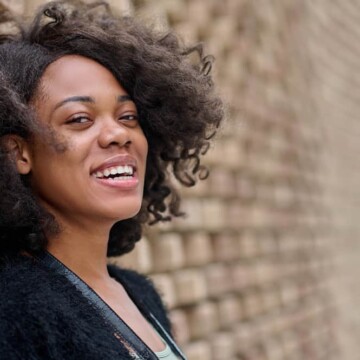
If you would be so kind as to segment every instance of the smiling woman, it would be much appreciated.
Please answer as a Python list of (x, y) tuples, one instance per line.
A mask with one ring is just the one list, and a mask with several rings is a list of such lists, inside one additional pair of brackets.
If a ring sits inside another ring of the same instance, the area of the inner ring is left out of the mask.
[[(31, 180), (33, 189), (37, 195), (40, 202), (55, 218), (63, 229), (57, 238), (65, 236), (69, 238), (68, 231), (81, 233), (90, 231), (95, 238), (108, 237), (109, 230), (115, 222), (135, 216), (140, 210), (143, 192), (147, 151), (147, 141), (140, 125), (136, 105), (109, 70), (91, 59), (77, 55), (65, 55), (49, 65), (41, 78), (38, 91), (35, 95), (32, 105), (40, 123), (51, 128), (57, 139), (64, 144), (67, 151), (57, 152), (45, 139), (34, 137), (32, 144), (24, 143), (18, 162), (19, 172), (24, 175), (32, 173)], [(55, 244), (64, 242), (59, 240), (48, 243), (50, 248)], [(88, 240), (90, 234), (83, 234)]]
[[(210, 73), (212, 57), (204, 57), (200, 46), (184, 48), (173, 33), (160, 34), (146, 28), (131, 18), (118, 18), (112, 15), (106, 3), (98, 2), (91, 4), (75, 1), (51, 1), (39, 10), (31, 22), (14, 19), (5, 11), (0, 18), (11, 22), (18, 32), (0, 36), (0, 183), (2, 194), (0, 201), (0, 289), (3, 299), (0, 303), (0, 358), (15, 359), (166, 359), (185, 358), (171, 337), (171, 328), (161, 299), (149, 281), (140, 274), (107, 265), (107, 256), (124, 254), (132, 249), (141, 236), (142, 225), (171, 220), (172, 216), (179, 216), (180, 199), (168, 180), (171, 173), (184, 186), (195, 185), (197, 178), (206, 177), (206, 171), (199, 162), (223, 117), (222, 103), (214, 93)], [(198, 52), (199, 64), (190, 63), (187, 55)]]

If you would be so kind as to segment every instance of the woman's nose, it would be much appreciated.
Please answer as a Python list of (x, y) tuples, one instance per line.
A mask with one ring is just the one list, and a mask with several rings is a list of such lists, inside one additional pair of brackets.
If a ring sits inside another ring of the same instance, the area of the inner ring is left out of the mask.
[(113, 145), (121, 147), (131, 145), (131, 135), (129, 130), (127, 127), (120, 123), (115, 119), (108, 119), (103, 121), (99, 134), (98, 138), (98, 142), (101, 147), (106, 148)]

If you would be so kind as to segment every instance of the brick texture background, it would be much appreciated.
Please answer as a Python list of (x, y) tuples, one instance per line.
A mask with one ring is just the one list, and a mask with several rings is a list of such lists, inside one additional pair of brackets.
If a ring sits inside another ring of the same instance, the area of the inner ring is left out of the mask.
[[(360, 297), (359, 265), (360, 251), (358, 214), (360, 210), (360, 165), (357, 159), (360, 105), (359, 36), (360, 5), (357, 1), (223, 0), (109, 0), (118, 11), (138, 15), (157, 26), (172, 27), (189, 43), (204, 41), (208, 52), (213, 53), (217, 59), (215, 66), (216, 82), (227, 104), (228, 119), (216, 143), (209, 152), (206, 161), (211, 171), (210, 178), (196, 187), (182, 191), (188, 217), (169, 224), (148, 229), (144, 238), (132, 253), (114, 261), (149, 274), (163, 295), (171, 314), (177, 338), (190, 360), (310, 360), (331, 359), (354, 360), (359, 358), (360, 315), (357, 307)], [(30, 13), (42, 0), (2, 0), (16, 11)]]

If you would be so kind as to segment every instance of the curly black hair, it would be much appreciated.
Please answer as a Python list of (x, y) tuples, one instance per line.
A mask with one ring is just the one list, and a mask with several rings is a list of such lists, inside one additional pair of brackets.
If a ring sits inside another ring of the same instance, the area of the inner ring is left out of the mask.
[[(0, 212), (0, 257), (22, 251), (35, 252), (46, 247), (47, 242), (45, 234), (61, 231), (53, 216), (40, 206), (32, 191), (28, 175), (19, 175), (7, 145), (8, 135), (17, 135), (29, 140), (35, 133), (50, 136), (36, 121), (36, 115), (32, 109), (31, 102), (38, 88), (40, 79), (48, 65), (64, 55), (79, 55), (92, 59), (109, 69), (135, 102), (139, 113), (140, 123), (149, 145), (142, 206), (140, 212), (133, 218), (117, 222), (111, 229), (108, 248), (108, 256), (120, 255), (131, 250), (140, 238), (143, 224), (169, 220), (174, 216), (182, 215), (179, 209), (180, 199), (170, 182), (171, 173), (182, 185), (191, 186), (199, 179), (207, 177), (207, 170), (200, 163), (200, 157), (206, 153), (210, 139), (215, 133), (223, 117), (223, 107), (220, 98), (215, 94), (210, 74), (213, 57), (204, 55), (202, 46), (185, 47), (175, 34), (169, 31), (161, 33), (145, 26), (132, 17), (122, 17), (112, 14), (107, 2), (97, 1), (90, 4), (79, 0), (50, 1), (38, 10), (32, 21), (16, 18), (4, 9), (0, 9), (0, 21), (8, 23), (9, 33), (0, 35), (0, 185), (1, 189)], [(197, 54), (198, 61), (190, 60), (190, 54)]]

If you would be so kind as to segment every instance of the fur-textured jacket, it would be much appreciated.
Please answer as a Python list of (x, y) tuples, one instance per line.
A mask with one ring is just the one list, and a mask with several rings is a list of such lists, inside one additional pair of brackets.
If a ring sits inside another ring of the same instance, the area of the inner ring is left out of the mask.
[[(129, 352), (111, 332), (91, 304), (74, 286), (61, 275), (56, 273), (29, 257), (19, 256), (5, 262), (0, 269), (0, 360), (7, 360), (73, 360), (102, 360), (131, 359)], [(170, 324), (164, 307), (158, 294), (149, 280), (136, 272), (109, 266), (109, 274), (122, 284), (145, 317), (151, 322), (150, 311), (158, 320), (170, 334)]]

